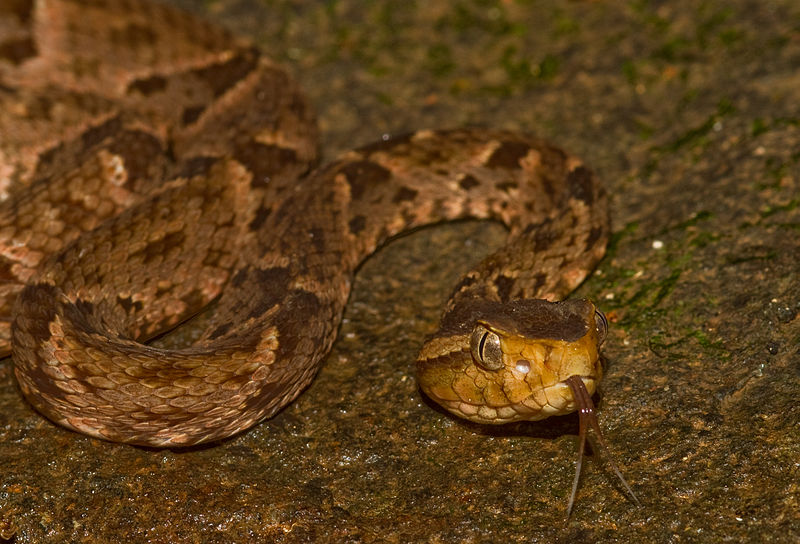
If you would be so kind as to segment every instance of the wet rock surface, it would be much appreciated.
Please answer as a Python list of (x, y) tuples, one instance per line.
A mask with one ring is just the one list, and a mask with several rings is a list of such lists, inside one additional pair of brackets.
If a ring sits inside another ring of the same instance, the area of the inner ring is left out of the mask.
[(0, 535), (18, 543), (127, 541), (132, 542), (644, 542), (797, 541), (800, 537), (800, 278), (800, 78), (800, 6), (795, 2), (501, 2), (261, 2), (224, 0), (199, 5), (183, 0), (185, 6), (252, 39), (296, 74), (319, 111), (326, 157), (389, 134), (426, 127), (491, 126), (536, 132), (586, 159), (611, 192), (614, 238), (607, 257), (578, 293), (598, 301), (611, 320), (599, 413), (606, 439), (643, 506), (636, 509), (598, 456), (588, 458), (572, 518), (564, 519), (575, 461), (577, 417), (493, 428), (459, 422), (425, 401), (412, 374), (417, 348), (434, 327), (444, 300), (458, 276), (504, 239), (501, 227), (469, 222), (427, 229), (389, 244), (361, 268), (336, 346), (311, 388), (276, 417), (222, 444), (182, 451), (141, 449), (93, 440), (53, 426), (22, 401), (9, 359), (0, 362)]

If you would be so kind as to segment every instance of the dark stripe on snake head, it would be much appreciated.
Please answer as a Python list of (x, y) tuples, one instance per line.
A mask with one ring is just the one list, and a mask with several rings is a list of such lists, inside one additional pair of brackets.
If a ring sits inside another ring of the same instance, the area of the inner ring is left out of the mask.
[(350, 187), (350, 192), (352, 200), (357, 200), (361, 198), (368, 187), (373, 185), (384, 184), (391, 178), (391, 174), (389, 170), (371, 161), (353, 161), (340, 166), (339, 170), (345, 177)]
[(519, 142), (509, 141), (501, 142), (499, 147), (491, 154), (486, 164), (489, 168), (497, 168), (514, 169), (520, 167), (520, 160), (526, 156), (530, 151), (529, 145)]
[(442, 327), (434, 336), (448, 336), (458, 331), (469, 330), (479, 321), (489, 320), (497, 327), (511, 334), (518, 334), (531, 338), (545, 338), (573, 342), (584, 336), (588, 329), (583, 316), (587, 313), (586, 300), (570, 300), (559, 302), (550, 302), (540, 299), (517, 300), (505, 303), (483, 299), (468, 299), (457, 303), (451, 311), (443, 317)]

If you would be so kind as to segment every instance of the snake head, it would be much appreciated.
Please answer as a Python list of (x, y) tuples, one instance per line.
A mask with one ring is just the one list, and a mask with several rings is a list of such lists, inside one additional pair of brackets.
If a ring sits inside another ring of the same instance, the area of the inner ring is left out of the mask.
[(499, 424), (524, 420), (538, 420), (575, 411), (579, 407), (567, 382), (570, 377), (577, 376), (582, 380), (589, 394), (593, 394), (602, 375), (600, 347), (607, 333), (607, 321), (591, 302), (584, 300), (553, 302), (542, 300), (522, 300), (505, 303), (475, 300), (463, 302), (447, 314), (440, 330), (423, 347), (417, 362), (419, 384), (429, 397), (457, 416), (481, 423)]
[[(443, 319), (441, 328), (423, 347), (417, 361), (419, 384), (427, 395), (453, 414), (480, 423), (499, 424), (523, 420), (539, 420), (554, 415), (561, 415), (579, 410), (579, 445), (575, 476), (567, 509), (568, 517), (575, 501), (589, 427), (594, 431), (596, 450), (608, 450), (597, 420), (591, 397), (602, 375), (599, 349), (607, 334), (608, 323), (605, 317), (591, 302), (584, 300), (553, 302), (542, 300), (523, 300), (506, 303), (472, 300), (455, 306)], [(640, 504), (612, 457), (608, 456), (611, 467), (636, 504)]]

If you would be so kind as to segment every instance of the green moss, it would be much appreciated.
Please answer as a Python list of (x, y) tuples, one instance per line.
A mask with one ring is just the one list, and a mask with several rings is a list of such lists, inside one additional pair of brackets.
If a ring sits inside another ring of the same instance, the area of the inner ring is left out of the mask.
[(435, 76), (440, 77), (445, 76), (453, 72), (456, 65), (450, 47), (442, 43), (437, 43), (429, 47), (427, 53), (427, 67)]
[(652, 137), (655, 132), (655, 128), (641, 120), (636, 119), (634, 122), (638, 130), (637, 134), (641, 140), (648, 140)]
[(622, 72), (629, 84), (634, 85), (639, 81), (639, 76), (638, 71), (636, 65), (634, 61), (630, 59), (626, 59), (623, 63), (621, 67)]
[[(684, 274), (691, 269), (695, 250), (717, 239), (717, 235), (696, 229), (697, 225), (712, 218), (713, 214), (707, 211), (701, 211), (685, 221), (666, 228), (655, 236), (672, 234), (673, 239), (669, 245), (673, 250), (666, 248), (655, 253), (653, 258), (635, 268), (627, 268), (604, 266), (600, 280), (603, 284), (602, 290), (614, 294), (614, 298), (604, 301), (603, 306), (608, 309), (619, 310), (619, 320), (615, 323), (625, 330), (645, 330), (651, 328), (653, 322), (677, 316), (682, 311), (681, 307), (667, 302), (679, 284)], [(621, 231), (613, 235), (609, 245), (607, 263), (613, 262), (621, 243), (630, 240), (639, 226), (632, 222)], [(653, 277), (641, 279), (642, 270), (664, 270)], [(651, 262), (659, 259), (661, 264)]]
[(666, 227), (657, 233), (656, 236), (662, 236), (668, 233), (678, 231), (685, 231), (687, 228), (696, 226), (702, 222), (712, 219), (714, 215), (711, 211), (705, 210), (700, 210), (691, 215), (692, 216), (685, 220)]
[[(663, 278), (648, 282), (639, 285), (635, 292), (623, 301), (617, 301), (621, 306), (629, 309), (638, 309), (640, 314), (644, 311), (654, 312), (659, 305), (668, 295), (672, 293), (684, 270), (683, 266), (672, 264), (669, 275)], [(684, 256), (681, 260), (684, 265), (687, 259)], [(636, 316), (636, 313), (629, 313), (630, 316)], [(638, 323), (638, 316), (633, 321)]]
[(509, 45), (504, 50), (500, 62), (508, 77), (511, 84), (525, 85), (532, 79), (533, 75), (530, 62), (525, 58), (521, 58), (517, 46), (513, 45)]
[(687, 131), (671, 143), (658, 149), (665, 151), (676, 151), (684, 147), (697, 145), (705, 142), (705, 137), (721, 119), (735, 112), (735, 109), (730, 100), (724, 98), (719, 101), (716, 112), (712, 114), (700, 125)]
[(672, 62), (686, 59), (690, 48), (691, 43), (686, 39), (682, 37), (674, 37), (657, 48), (652, 54), (652, 58), (665, 61)]
[(771, 216), (777, 213), (791, 211), (795, 210), (800, 204), (800, 199), (794, 198), (785, 204), (777, 206), (768, 206), (763, 209), (760, 214), (762, 218), (766, 218)]
[(705, 148), (709, 141), (709, 135), (721, 120), (735, 112), (735, 108), (730, 100), (724, 98), (719, 101), (716, 111), (710, 115), (702, 124), (688, 130), (669, 143), (661, 145), (657, 145), (650, 148), (650, 154), (642, 168), (641, 175), (646, 178), (657, 169), (662, 155), (675, 153), (686, 149)]
[(640, 25), (648, 27), (647, 30), (661, 34), (665, 33), (668, 29), (670, 25), (670, 21), (662, 17), (655, 13), (653, 3), (647, 0), (634, 0), (629, 5), (635, 15), (639, 16)]
[(620, 242), (625, 239), (630, 238), (638, 231), (639, 223), (634, 221), (626, 224), (623, 229), (617, 232), (613, 232), (610, 237), (607, 247), (605, 261), (609, 261), (616, 257), (619, 249)]
[(796, 127), (800, 127), (800, 119), (789, 117), (780, 117), (767, 120), (759, 117), (754, 119), (751, 123), (751, 134), (754, 138), (775, 129), (789, 126)]
[(689, 242), (691, 246), (698, 248), (703, 248), (714, 242), (720, 241), (721, 237), (719, 234), (705, 231), (700, 231), (693, 236)]
[(730, 28), (732, 29), (727, 29), (719, 33), (719, 38), (723, 45), (727, 47), (731, 47), (740, 43), (744, 41), (746, 36), (743, 31), (736, 29)]
[[(718, 7), (724, 4), (717, 5), (713, 3), (702, 5), (699, 11), (704, 12), (698, 14), (700, 21), (697, 26), (696, 33), (697, 41), (704, 46), (715, 37), (719, 37), (723, 33), (732, 29), (729, 27), (725, 28), (721, 28), (723, 24), (729, 21), (734, 14), (733, 10), (730, 6)], [(711, 9), (716, 9), (716, 10), (709, 14), (704, 13)]]
[(751, 122), (750, 133), (751, 131), (751, 136), (755, 137), (759, 136), (764, 133), (768, 132), (769, 128), (767, 123), (764, 119), (760, 118), (756, 118)]
[(669, 338), (663, 333), (652, 334), (648, 339), (648, 348), (658, 356), (669, 361), (685, 360), (689, 358), (698, 359), (698, 352), (710, 359), (719, 360), (727, 360), (731, 359), (731, 354), (722, 341), (711, 339), (704, 330), (693, 328), (687, 328), (680, 332), (678, 336)]
[(476, 29), (497, 36), (507, 35), (514, 32), (515, 25), (509, 21), (504, 6), (495, 0), (472, 0), (458, 3), (441, 19), (437, 23), (440, 29), (447, 28), (462, 33)]
[(578, 33), (580, 29), (580, 23), (575, 19), (560, 12), (556, 17), (555, 22), (555, 34), (559, 36), (574, 35)]
[(375, 95), (378, 100), (382, 103), (386, 105), (392, 105), (394, 104), (394, 100), (391, 95), (391, 94), (383, 92), (376, 92)]
[(559, 73), (560, 67), (560, 59), (553, 55), (547, 54), (540, 62), (537, 69), (534, 74), (538, 79), (545, 80), (551, 79)]

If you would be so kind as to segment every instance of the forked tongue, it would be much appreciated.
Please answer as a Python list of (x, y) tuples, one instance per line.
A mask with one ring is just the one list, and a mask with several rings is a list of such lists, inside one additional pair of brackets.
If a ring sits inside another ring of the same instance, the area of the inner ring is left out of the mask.
[(579, 413), (579, 445), (576, 471), (567, 510), (567, 518), (569, 518), (575, 500), (581, 472), (588, 430), (590, 426), (594, 431), (596, 441), (590, 438), (593, 448), (604, 455), (612, 469), (637, 506), (641, 506), (641, 504), (620, 471), (609, 450), (603, 438), (598, 422), (593, 402), (581, 378), (577, 376), (570, 376), (566, 381), (572, 391), (574, 399), (578, 407)]

